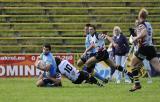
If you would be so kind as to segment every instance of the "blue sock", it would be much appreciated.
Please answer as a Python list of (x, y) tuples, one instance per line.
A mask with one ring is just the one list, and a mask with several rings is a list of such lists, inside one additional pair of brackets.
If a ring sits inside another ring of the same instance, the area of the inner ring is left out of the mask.
[(106, 79), (99, 74), (100, 73), (95, 72), (94, 74), (94, 78), (95, 77), (103, 81)]
[(87, 67), (85, 65), (82, 69), (82, 70), (87, 71)]

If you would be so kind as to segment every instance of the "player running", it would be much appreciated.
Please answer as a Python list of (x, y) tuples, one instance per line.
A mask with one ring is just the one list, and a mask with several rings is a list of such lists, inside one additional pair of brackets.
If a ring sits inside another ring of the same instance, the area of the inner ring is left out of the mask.
[(133, 56), (131, 60), (132, 71), (134, 78), (134, 85), (130, 90), (131, 92), (135, 91), (142, 88), (141, 87), (141, 86), (138, 75), (138, 71), (141, 66), (142, 61), (145, 59), (147, 59), (153, 67), (154, 68), (158, 71), (160, 72), (160, 65), (159, 61), (157, 57), (156, 51), (153, 45), (152, 40), (153, 33), (151, 24), (146, 20), (148, 15), (148, 11), (144, 8), (143, 8), (139, 11), (138, 20), (139, 24), (138, 25), (136, 28), (136, 36), (131, 38), (133, 39), (129, 41), (132, 43), (138, 42), (137, 43), (138, 49)]

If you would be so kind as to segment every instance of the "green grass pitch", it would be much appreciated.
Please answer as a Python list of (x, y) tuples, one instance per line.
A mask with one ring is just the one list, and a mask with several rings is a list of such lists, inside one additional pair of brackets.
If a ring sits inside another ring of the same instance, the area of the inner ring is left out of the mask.
[(142, 89), (138, 91), (132, 93), (128, 91), (130, 89), (131, 85), (132, 84), (127, 84), (123, 83), (119, 84), (115, 84), (114, 82), (111, 82), (105, 85), (105, 87), (99, 87), (95, 85), (83, 84), (79, 85), (75, 85), (73, 84), (69, 81), (65, 79), (61, 80), (63, 81), (63, 87), (61, 88), (39, 88), (35, 86), (35, 84), (36, 78), (6, 78), (8, 79), (2, 78), (0, 80), (0, 102), (160, 102), (160, 79), (158, 76), (157, 78), (153, 78), (153, 83), (151, 84), (147, 84), (147, 82), (145, 78), (141, 79), (142, 83)]

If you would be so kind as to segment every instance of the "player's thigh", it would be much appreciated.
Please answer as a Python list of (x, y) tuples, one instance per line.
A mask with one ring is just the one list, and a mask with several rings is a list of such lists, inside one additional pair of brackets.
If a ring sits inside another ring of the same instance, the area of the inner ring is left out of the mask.
[(143, 60), (141, 60), (134, 55), (133, 55), (131, 59), (131, 65), (132, 67), (136, 67), (140, 65), (142, 61)]
[(116, 64), (111, 60), (109, 59), (104, 60), (105, 62), (108, 66), (116, 68)]
[(79, 66), (81, 66), (85, 63), (80, 59), (78, 59), (77, 64)]
[(44, 83), (42, 79), (38, 79), (40, 80), (37, 80), (36, 85), (38, 87), (44, 86)]
[(86, 61), (85, 65), (88, 67), (92, 66), (93, 65), (99, 61), (97, 60), (94, 56), (90, 58)]

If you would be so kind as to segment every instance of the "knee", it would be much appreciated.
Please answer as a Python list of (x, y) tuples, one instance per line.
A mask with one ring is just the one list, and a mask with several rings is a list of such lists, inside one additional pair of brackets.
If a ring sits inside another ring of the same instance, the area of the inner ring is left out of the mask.
[(40, 87), (40, 85), (37, 81), (36, 83), (36, 86), (39, 87)]
[(40, 80), (39, 79), (36, 83), (37, 88), (38, 87), (42, 87), (43, 86), (43, 82)]
[(79, 66), (79, 67), (83, 65), (84, 64), (82, 60), (78, 60), (77, 62), (77, 66)]

